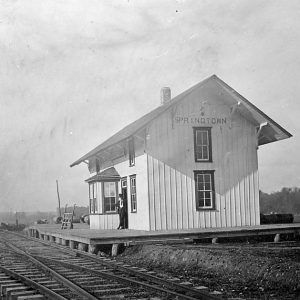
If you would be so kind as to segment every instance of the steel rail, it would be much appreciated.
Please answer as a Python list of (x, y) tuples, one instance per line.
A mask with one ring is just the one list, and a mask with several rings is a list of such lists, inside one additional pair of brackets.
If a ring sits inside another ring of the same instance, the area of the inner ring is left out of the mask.
[(37, 259), (46, 260), (55, 264), (58, 264), (68, 268), (73, 269), (79, 271), (90, 273), (111, 279), (112, 279), (123, 282), (125, 281), (131, 285), (133, 284), (140, 285), (141, 285), (149, 289), (162, 292), (162, 293), (178, 297), (181, 299), (194, 300), (200, 298), (196, 298), (186, 295), (182, 294), (169, 290), (163, 288), (159, 286), (154, 286), (150, 284), (126, 277), (121, 276), (111, 273), (107, 271), (101, 271), (88, 268), (64, 262), (50, 258), (49, 258), (42, 256), (33, 256), (37, 258)]
[(201, 297), (197, 299), (219, 299), (221, 298), (214, 295), (210, 294), (206, 291), (197, 290), (191, 287), (185, 286), (179, 283), (168, 280), (162, 278), (133, 269), (130, 267), (123, 266), (113, 261), (105, 261), (102, 259), (94, 257), (90, 254), (79, 252), (81, 251), (77, 251), (76, 257), (87, 257), (92, 260), (108, 267), (121, 270), (132, 275), (137, 276), (146, 280), (152, 283), (157, 284), (161, 286), (166, 286), (173, 289), (199, 297)]
[[(126, 267), (116, 263), (114, 260), (106, 261), (102, 258), (97, 257), (93, 254), (83, 252), (79, 250), (73, 249), (69, 249), (63, 246), (46, 241), (31, 237), (26, 236), (18, 233), (14, 233), (12, 234), (17, 235), (29, 240), (31, 240), (60, 250), (66, 253), (73, 255), (76, 253), (76, 257), (88, 258), (103, 265), (116, 270), (121, 270), (127, 273), (144, 279), (151, 283), (156, 284), (164, 288), (165, 287), (171, 288), (182, 293), (185, 293), (197, 298), (195, 299), (216, 300), (222, 297), (219, 295), (215, 295), (211, 294), (207, 291), (203, 290), (198, 290), (191, 287), (185, 286), (179, 283), (174, 282), (160, 278), (156, 276), (135, 270), (130, 267)], [(137, 284), (146, 284), (138, 282)], [(125, 278), (121, 277), (122, 281)], [(106, 270), (105, 275), (108, 274)], [(184, 294), (178, 294), (181, 296)]]
[(68, 299), (58, 294), (44, 286), (24, 276), (13, 271), (2, 266), (0, 266), (0, 270), (1, 270), (6, 274), (12, 277), (17, 280), (21, 281), (21, 282), (37, 291), (50, 299), (59, 300), (66, 300)]
[(6, 240), (5, 239), (5, 244), (9, 247), (15, 252), (21, 255), (26, 257), (28, 259), (33, 263), (43, 269), (46, 273), (51, 274), (52, 277), (59, 281), (72, 290), (77, 293), (77, 295), (84, 297), (84, 299), (90, 300), (94, 300), (98, 299), (85, 290), (81, 288), (66, 278), (50, 268), (38, 260), (36, 259), (31, 255), (20, 249), (12, 244)]
[[(198, 290), (179, 284), (181, 283), (172, 282), (144, 272), (140, 272), (136, 270), (117, 264), (112, 260), (108, 262), (101, 258), (95, 257), (95, 255), (89, 253), (85, 253), (79, 250), (73, 249), (69, 249), (63, 246), (57, 244), (53, 244), (49, 242), (42, 240), (26, 236), (20, 235), (23, 237), (40, 243), (45, 244), (50, 246), (61, 250), (67, 253), (72, 254), (76, 253), (76, 257), (86, 257), (94, 261), (102, 264), (111, 268), (123, 270), (125, 272), (147, 280), (149, 282), (157, 284), (161, 286), (167, 286), (181, 292), (188, 293), (193, 295), (199, 297), (198, 299), (209, 299), (213, 300), (220, 299), (220, 296), (213, 295), (208, 292), (204, 290)], [(13, 233), (19, 235), (21, 234), (15, 233)]]

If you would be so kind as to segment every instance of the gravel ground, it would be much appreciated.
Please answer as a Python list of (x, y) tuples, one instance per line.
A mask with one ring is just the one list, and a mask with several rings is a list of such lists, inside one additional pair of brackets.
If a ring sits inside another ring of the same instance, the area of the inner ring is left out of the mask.
[(219, 244), (215, 246), (207, 245), (199, 245), (194, 245), (180, 246), (160, 245), (145, 245), (135, 246), (127, 248), (123, 254), (117, 257), (117, 259), (137, 266), (142, 266), (155, 271), (161, 274), (167, 274), (190, 281), (198, 285), (203, 285), (207, 286), (212, 290), (221, 291), (225, 298), (262, 299), (300, 299), (300, 246), (292, 248), (287, 247), (269, 247), (258, 244), (254, 246), (248, 245), (229, 245)]

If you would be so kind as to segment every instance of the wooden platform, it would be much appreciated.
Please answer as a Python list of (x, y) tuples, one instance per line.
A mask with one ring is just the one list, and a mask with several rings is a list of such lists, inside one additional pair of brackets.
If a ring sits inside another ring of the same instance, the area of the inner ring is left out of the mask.
[(168, 243), (192, 241), (192, 240), (209, 238), (212, 239), (226, 237), (241, 237), (267, 235), (273, 235), (278, 237), (281, 234), (300, 234), (300, 223), (294, 223), (290, 224), (275, 224), (255, 226), (232, 227), (226, 228), (216, 228), (196, 229), (152, 231), (132, 230), (127, 229), (123, 230), (96, 230), (89, 229), (88, 225), (84, 224), (74, 224), (74, 229), (61, 229), (61, 224), (33, 225), (26, 229), (30, 236), (37, 237), (47, 240), (54, 241), (58, 243), (67, 245), (76, 243), (80, 243), (93, 246), (104, 244), (117, 244), (124, 243), (128, 244), (149, 243), (153, 244), (158, 243)]

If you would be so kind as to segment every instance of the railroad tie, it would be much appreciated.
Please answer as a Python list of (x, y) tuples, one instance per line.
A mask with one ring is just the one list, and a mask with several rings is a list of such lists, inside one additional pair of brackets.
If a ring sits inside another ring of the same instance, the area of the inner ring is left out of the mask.
[(30, 287), (22, 286), (18, 286), (20, 287), (10, 287), (6, 288), (5, 293), (5, 294), (8, 300), (9, 299), (13, 297), (11, 295), (14, 293), (20, 293), (20, 295), (25, 292), (34, 292), (32, 291), (31, 291)]
[(44, 295), (37, 294), (33, 295), (28, 295), (20, 296), (16, 299), (19, 300), (41, 300), (48, 299), (43, 296)]
[(11, 300), (17, 300), (20, 298), (18, 297), (25, 296), (32, 296), (36, 294), (36, 292), (32, 290), (23, 290), (25, 291), (20, 291), (10, 292), (9, 297), (8, 299)]

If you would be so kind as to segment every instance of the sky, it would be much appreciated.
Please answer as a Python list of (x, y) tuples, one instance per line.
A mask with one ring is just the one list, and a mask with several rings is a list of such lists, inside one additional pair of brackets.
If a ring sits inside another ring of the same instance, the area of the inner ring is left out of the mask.
[(300, 186), (299, 123), (300, 111), (300, 83), (300, 4), (298, 0), (280, 1), (276, 0), (160, 1), (150, 0), (146, 1), (50, 0), (0, 0), (0, 211), (41, 211), (54, 210), (57, 205), (56, 184), (58, 179), (62, 205), (88, 205), (88, 188), (84, 180), (90, 176), (85, 163), (70, 169), (70, 164), (128, 124), (160, 105), (160, 87), (170, 86), (174, 97), (214, 73), (292, 134), (292, 138), (259, 147), (260, 190), (270, 193), (285, 187)]

